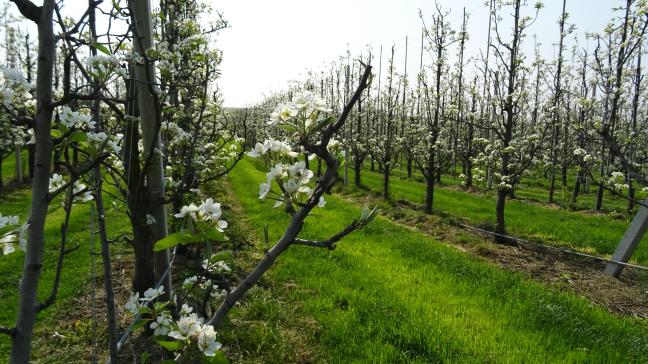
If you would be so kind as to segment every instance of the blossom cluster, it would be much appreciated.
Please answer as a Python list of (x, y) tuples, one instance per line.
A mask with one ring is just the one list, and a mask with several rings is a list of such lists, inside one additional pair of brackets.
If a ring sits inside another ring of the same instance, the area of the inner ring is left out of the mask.
[(32, 89), (32, 85), (27, 82), (22, 72), (15, 69), (3, 69), (2, 73), (4, 84), (1, 91), (2, 101), (5, 105), (13, 104), (22, 101), (34, 100), (33, 99), (29, 91)]
[(221, 254), (213, 254), (208, 258), (203, 260), (202, 267), (206, 274), (202, 275), (194, 275), (189, 277), (184, 280), (182, 287), (186, 291), (188, 296), (194, 298), (199, 301), (208, 296), (217, 301), (227, 297), (227, 291), (221, 288), (217, 283), (206, 277), (207, 276), (219, 275), (224, 276), (230, 274), (232, 270)]
[[(28, 109), (33, 111), (35, 108), (35, 102), (30, 92), (32, 87), (24, 78), (22, 72), (14, 69), (3, 69), (2, 74), (3, 83), (0, 89), (0, 100), (6, 107), (10, 107), (14, 109)], [(3, 154), (14, 151), (16, 147), (21, 147), (25, 142), (27, 135), (24, 129), (13, 124), (8, 114), (4, 113), (0, 118), (0, 153)]]
[[(259, 187), (259, 199), (264, 200), (272, 192), (271, 187), (273, 180), (278, 184), (282, 192), (281, 194), (275, 192), (274, 200), (276, 201), (274, 207), (278, 207), (285, 203), (299, 203), (303, 202), (304, 198), (308, 198), (312, 195), (313, 191), (308, 185), (311, 179), (314, 175), (313, 172), (306, 168), (304, 161), (298, 161), (291, 165), (281, 163), (274, 165), (266, 175), (266, 182), (261, 183)], [(323, 207), (326, 203), (322, 196), (318, 203), (318, 207)]]
[(26, 247), (26, 235), (29, 224), (24, 224), (19, 227), (19, 220), (18, 216), (4, 216), (0, 213), (0, 247), (4, 256), (13, 253), (16, 249), (16, 244), (22, 250), (24, 251)]
[(321, 113), (330, 113), (332, 110), (328, 108), (324, 100), (312, 92), (307, 91), (296, 94), (290, 102), (279, 104), (271, 114), (268, 124), (274, 126), (284, 123), (288, 123), (300, 119), (303, 123), (304, 130), (308, 130), (317, 121)]
[(125, 307), (133, 315), (141, 314), (146, 317), (145, 320), (150, 321), (149, 327), (153, 330), (156, 337), (168, 337), (182, 343), (182, 347), (195, 343), (200, 351), (206, 356), (214, 356), (222, 346), (216, 339), (217, 334), (212, 325), (204, 324), (204, 319), (198, 316), (189, 305), (183, 304), (180, 310), (179, 318), (175, 320), (167, 308), (168, 302), (156, 302), (149, 308), (152, 302), (156, 301), (164, 292), (163, 286), (158, 288), (151, 288), (144, 292), (144, 296), (140, 298), (139, 293), (132, 294)]
[(212, 198), (208, 198), (199, 205), (192, 203), (188, 205), (182, 206), (180, 211), (174, 215), (176, 218), (181, 219), (189, 218), (195, 222), (211, 222), (215, 224), (217, 230), (221, 232), (228, 226), (227, 221), (220, 219), (222, 215), (221, 204), (216, 202)]
[(306, 138), (318, 131), (334, 120), (333, 117), (328, 115), (333, 110), (328, 108), (324, 100), (315, 94), (309, 91), (305, 91), (295, 95), (290, 102), (282, 103), (277, 106), (271, 114), (267, 124), (271, 126), (278, 126), (295, 136)]
[(585, 149), (581, 148), (578, 148), (574, 150), (573, 155), (578, 158), (582, 160), (585, 163), (590, 163), (594, 159)]
[(254, 158), (259, 157), (263, 157), (269, 160), (280, 159), (284, 157), (296, 158), (298, 155), (298, 153), (293, 151), (291, 147), (287, 142), (276, 140), (270, 138), (261, 143), (256, 143), (255, 147), (248, 153), (249, 156)]
[(120, 60), (116, 57), (112, 55), (98, 55), (89, 57), (85, 60), (88, 67), (89, 72), (94, 76), (102, 80), (107, 80), (113, 73), (121, 77), (127, 77), (127, 70), (120, 65)]
[(610, 174), (607, 180), (604, 181), (605, 185), (614, 190), (619, 192), (629, 189), (629, 185), (625, 182), (625, 175), (621, 172), (615, 171)]
[(95, 127), (96, 122), (92, 119), (90, 114), (79, 111), (75, 111), (67, 106), (63, 106), (58, 116), (58, 121), (64, 126), (69, 129), (75, 128), (79, 129), (83, 128), (92, 129)]
[[(92, 191), (83, 183), (79, 180), (75, 180), (72, 186), (72, 203), (81, 203), (89, 201), (93, 199)], [(49, 192), (53, 193), (59, 190), (66, 185), (66, 182), (62, 175), (55, 173), (50, 177), (49, 184)], [(63, 203), (65, 204), (67, 201), (67, 196)]]

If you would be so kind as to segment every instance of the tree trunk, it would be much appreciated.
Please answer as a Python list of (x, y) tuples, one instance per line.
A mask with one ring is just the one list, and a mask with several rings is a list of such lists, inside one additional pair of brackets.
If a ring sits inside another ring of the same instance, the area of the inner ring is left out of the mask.
[(53, 0), (44, 0), (37, 23), (39, 42), (36, 89), (37, 112), (34, 124), (34, 131), (36, 142), (35, 169), (34, 178), (32, 182), (32, 194), (29, 233), (22, 277), (20, 281), (19, 304), (15, 330), (12, 340), (10, 359), (10, 364), (21, 364), (30, 362), (30, 355), (33, 331), (37, 314), (37, 297), (41, 274), (43, 261), (45, 238), (45, 226), (49, 204), (48, 193), (52, 152), (51, 123), (53, 110), (51, 105), (52, 97), (53, 60), (56, 50), (53, 28), (53, 11), (55, 3)]
[(361, 177), (362, 161), (356, 153), (356, 155), (354, 159), (354, 178), (355, 186), (359, 188), (362, 186), (361, 179)]
[(153, 287), (156, 283), (154, 271), (154, 259), (153, 248), (149, 234), (147, 231), (147, 227), (136, 221), (132, 221), (134, 242), (135, 264), (135, 272), (133, 280), (133, 290), (141, 294), (148, 289)]
[[(110, 364), (118, 364), (117, 330), (115, 304), (110, 248), (106, 229), (105, 212), (102, 190), (103, 185), (101, 167), (96, 165), (93, 172), (93, 177), (95, 185), (94, 198), (94, 202), (96, 207), (102, 258), (104, 277), (104, 285), (106, 308), (107, 332), (108, 336), (110, 359)], [(96, 4), (95, 0), (89, 0), (89, 25), (93, 41), (97, 42), (96, 23)], [(99, 98), (94, 98), (92, 108), (92, 114), (96, 124), (96, 132), (101, 131), (101, 117), (100, 102)], [(99, 81), (96, 77), (93, 81), (93, 88), (96, 93), (100, 92), (100, 86)], [(92, 46), (90, 52), (93, 57), (97, 55), (97, 48)]]
[(628, 192), (628, 196), (627, 211), (630, 212), (632, 211), (635, 205), (634, 198), (635, 200), (635, 187), (634, 189), (632, 178), (628, 175), (627, 182), (629, 187)]
[(507, 190), (502, 189), (498, 190), (496, 208), (496, 226), (495, 230), (496, 236), (495, 241), (499, 243), (506, 243), (509, 241), (502, 235), (506, 235), (505, 218), (505, 208), (506, 198), (508, 193)]
[(16, 146), (15, 151), (15, 179), (18, 184), (22, 183), (23, 181), (23, 173), (21, 153), (21, 148), (20, 146)]
[(433, 172), (432, 175), (425, 178), (426, 182), (426, 192), (424, 208), (424, 212), (427, 214), (431, 214), (432, 212), (433, 203), (434, 197), (434, 185), (435, 177)]
[(345, 150), (344, 153), (344, 166), (343, 175), (344, 177), (343, 182), (344, 186), (347, 186), (348, 184), (348, 172), (349, 158), (349, 154), (348, 150)]
[(28, 147), (28, 161), (29, 175), (30, 179), (33, 179), (34, 175), (35, 155), (35, 148), (34, 144), (28, 144), (27, 149)]
[[(149, 60), (145, 65), (135, 65), (134, 70), (136, 79), (142, 81), (137, 83), (138, 91), (138, 100), (142, 129), (142, 138), (144, 149), (145, 166), (147, 198), (148, 204), (142, 207), (147, 207), (148, 213), (155, 219), (155, 223), (149, 225), (151, 232), (152, 244), (146, 244), (148, 248), (152, 249), (153, 244), (167, 235), (167, 219), (165, 206), (163, 202), (165, 193), (164, 178), (164, 169), (161, 154), (162, 145), (160, 136), (161, 122), (161, 112), (158, 101), (154, 94), (155, 71), (153, 61)], [(147, 50), (153, 47), (153, 34), (151, 22), (150, 0), (142, 0), (138, 1), (130, 0), (129, 3), (132, 10), (133, 23), (136, 28), (135, 34), (138, 39), (133, 40), (135, 52), (141, 55), (145, 54)], [(165, 272), (169, 264), (169, 250), (164, 250), (154, 254), (155, 258), (155, 276), (159, 279)], [(165, 288), (166, 297), (172, 297), (171, 290), (171, 274), (167, 274), (163, 284)]]
[(98, 217), (99, 236), (101, 241), (101, 251), (104, 275), (104, 287), (106, 298), (105, 298), (107, 310), (106, 315), (108, 326), (108, 335), (110, 358), (110, 364), (117, 364), (118, 362), (116, 313), (115, 308), (115, 303), (113, 287), (112, 271), (110, 251), (110, 243), (107, 236), (105, 217), (105, 211), (103, 203), (101, 175), (100, 167), (96, 167), (94, 171), (94, 178), (97, 185), (94, 196)]
[(389, 200), (390, 199), (389, 186), (389, 169), (387, 166), (383, 167), (383, 196), (385, 200)]
[(577, 174), (576, 180), (574, 188), (571, 199), (572, 203), (575, 203), (580, 192), (580, 188), (582, 183), (583, 175), (582, 177), (582, 172), (579, 171)]
[(555, 182), (556, 178), (555, 171), (555, 166), (552, 166), (550, 173), (549, 180), (550, 178), (549, 198), (549, 202), (550, 204), (554, 202)]
[(602, 209), (602, 205), (604, 193), (604, 188), (602, 182), (601, 182), (598, 187), (596, 198), (595, 209), (595, 211), (599, 211)]

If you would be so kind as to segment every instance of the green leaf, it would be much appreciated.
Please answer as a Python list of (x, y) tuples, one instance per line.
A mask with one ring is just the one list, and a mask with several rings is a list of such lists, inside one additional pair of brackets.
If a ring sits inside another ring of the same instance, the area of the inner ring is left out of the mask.
[(203, 355), (202, 360), (201, 360), (203, 364), (229, 364), (229, 361), (222, 351), (217, 351), (214, 356), (207, 356)]
[(20, 225), (7, 225), (1, 228), (0, 229), (0, 237), (4, 236), (4, 235), (9, 233), (20, 228)]
[(328, 125), (332, 123), (336, 120), (336, 117), (332, 115), (320, 121), (317, 125), (312, 128), (312, 131), (317, 131)]
[(57, 129), (52, 129), (51, 132), (51, 136), (54, 138), (59, 138), (63, 135), (62, 134), (61, 130)]
[(184, 343), (180, 341), (172, 341), (164, 340), (159, 337), (155, 337), (154, 340), (161, 346), (167, 350), (172, 351), (177, 351), (181, 349), (184, 345)]
[(278, 124), (277, 126), (282, 129), (290, 133), (294, 132), (297, 130), (293, 125), (287, 124)]
[(102, 44), (98, 43), (95, 43), (94, 46), (97, 50), (102, 52), (103, 53), (107, 55), (111, 55), (111, 54), (108, 48)]
[(87, 134), (81, 131), (77, 131), (79, 130), (73, 132), (68, 136), (69, 140), (77, 142), (83, 142), (87, 141)]
[(155, 311), (159, 311), (163, 309), (167, 306), (168, 306), (170, 302), (169, 301), (165, 301), (163, 302), (155, 302), (154, 305), (154, 309)]
[(143, 327), (149, 322), (152, 321), (149, 319), (140, 319), (136, 321), (133, 326), (133, 331), (135, 331)]
[(232, 261), (233, 259), (233, 255), (231, 251), (220, 251), (220, 252), (213, 254), (209, 261), (211, 261), (215, 262), (220, 261)]
[(268, 250), (269, 244), (269, 228), (267, 223), (266, 225), (265, 223), (263, 232), (264, 234), (264, 238), (265, 246), (266, 250)]
[(186, 244), (198, 242), (203, 240), (201, 235), (197, 234), (193, 234), (189, 232), (182, 231), (182, 232), (175, 233), (171, 234), (160, 240), (155, 243), (154, 247), (154, 251), (159, 251), (167, 249), (175, 246), (179, 244), (185, 245)]
[(203, 234), (206, 240), (221, 242), (227, 241), (228, 239), (223, 232), (221, 232), (215, 229), (209, 229), (203, 232)]

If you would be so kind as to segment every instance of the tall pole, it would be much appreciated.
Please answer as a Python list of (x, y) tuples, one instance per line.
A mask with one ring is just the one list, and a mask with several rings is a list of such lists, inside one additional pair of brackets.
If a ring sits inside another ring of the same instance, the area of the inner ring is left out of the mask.
[[(146, 180), (147, 199), (150, 204), (149, 213), (156, 221), (150, 225), (153, 243), (167, 236), (167, 219), (165, 207), (163, 203), (165, 191), (164, 184), (164, 172), (162, 156), (160, 132), (162, 123), (159, 102), (156, 92), (154, 60), (146, 58), (144, 64), (135, 64), (134, 72), (137, 83), (137, 99), (142, 130), (142, 138), (144, 149), (144, 161)], [(152, 29), (150, 4), (149, 0), (130, 0), (129, 4), (133, 12), (134, 33), (133, 46), (134, 52), (142, 56), (146, 54), (146, 50), (153, 48), (153, 33)], [(169, 250), (155, 253), (155, 275), (157, 281), (163, 275), (169, 264)], [(167, 274), (164, 284), (166, 295), (171, 298), (171, 275)]]

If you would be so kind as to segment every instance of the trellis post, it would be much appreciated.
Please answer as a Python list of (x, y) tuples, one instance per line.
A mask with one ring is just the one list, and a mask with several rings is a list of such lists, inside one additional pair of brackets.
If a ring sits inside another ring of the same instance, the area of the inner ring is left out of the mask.
[(623, 265), (615, 263), (614, 262), (621, 262), (626, 263), (632, 255), (648, 228), (648, 206), (648, 196), (644, 201), (644, 205), (640, 206), (639, 210), (633, 219), (630, 225), (626, 231), (621, 241), (615, 251), (612, 258), (612, 262), (608, 262), (605, 269), (604, 274), (609, 276), (618, 277), (621, 273), (624, 267)]

